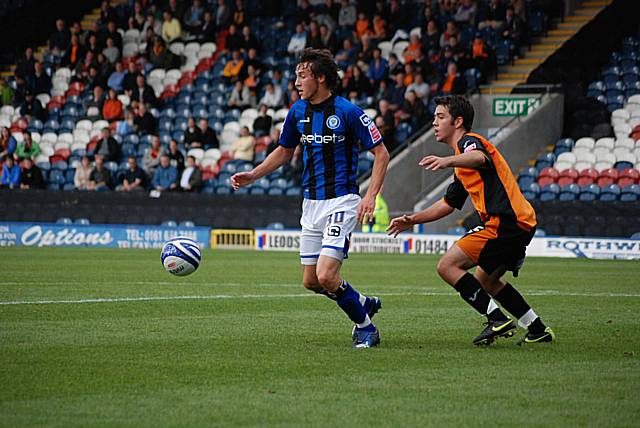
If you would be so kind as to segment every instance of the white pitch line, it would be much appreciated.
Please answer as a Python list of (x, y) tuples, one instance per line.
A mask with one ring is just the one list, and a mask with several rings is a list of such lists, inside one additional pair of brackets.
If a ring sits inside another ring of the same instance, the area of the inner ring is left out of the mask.
[[(297, 294), (272, 294), (214, 295), (152, 296), (128, 297), (98, 298), (70, 300), (45, 300), (23, 301), (0, 301), (0, 305), (25, 305), (68, 304), (101, 303), (137, 302), (152, 301), (206, 300), (250, 299), (298, 298), (309, 297), (318, 297), (314, 294), (310, 293), (299, 293)], [(558, 297), (589, 297), (636, 298), (640, 297), (640, 294), (622, 293), (593, 293), (563, 292), (555, 290), (545, 290), (541, 291), (525, 292), (526, 295), (535, 296)], [(454, 296), (457, 294), (450, 292), (422, 292), (396, 293), (391, 292), (387, 293), (375, 293), (379, 296)]]

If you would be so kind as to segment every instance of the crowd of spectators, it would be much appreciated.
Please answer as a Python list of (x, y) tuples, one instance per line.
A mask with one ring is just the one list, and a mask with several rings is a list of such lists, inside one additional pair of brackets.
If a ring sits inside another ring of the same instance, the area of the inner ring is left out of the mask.
[[(212, 130), (210, 118), (194, 116), (188, 118), (182, 139), (159, 140), (159, 112), (176, 99), (160, 97), (148, 82), (151, 70), (180, 68), (185, 58), (170, 49), (172, 42), (217, 42), (216, 62), (222, 62), (220, 77), (225, 89), (222, 97), (224, 110), (255, 108), (259, 111), (251, 130), (245, 125), (229, 149), (233, 158), (254, 161), (256, 138), (265, 138), (268, 145), (276, 125), (272, 112), (292, 105), (299, 97), (293, 83), (295, 57), (304, 47), (331, 49), (342, 70), (341, 82), (336, 92), (363, 107), (376, 109), (375, 120), (390, 151), (399, 145), (397, 130), (404, 125), (414, 132), (431, 122), (434, 95), (467, 92), (466, 70), (476, 69), (483, 80), (496, 70), (496, 59), (491, 45), (495, 40), (508, 39), (517, 47), (526, 40), (527, 6), (535, 5), (536, 1), (512, 0), (377, 0), (299, 0), (295, 6), (283, 4), (281, 10), (262, 10), (247, 6), (244, 0), (124, 1), (115, 7), (103, 1), (99, 18), (85, 31), (77, 21), (68, 25), (60, 18), (48, 42), (50, 64), (35, 59), (32, 47), (27, 49), (17, 62), (12, 82), (0, 81), (0, 103), (15, 106), (26, 120), (47, 121), (49, 110), (33, 95), (52, 92), (52, 71), (64, 66), (71, 70), (71, 84), (79, 88), (84, 117), (93, 120), (105, 120), (109, 123), (87, 158), (77, 161), (75, 187), (84, 190), (115, 189), (125, 191), (144, 189), (193, 191), (201, 185), (202, 177), (195, 160), (185, 156), (191, 148), (219, 148), (221, 129)], [(9, 130), (3, 130), (1, 155), (4, 159), (2, 186), (42, 187), (42, 176), (27, 171), (36, 170), (34, 155), (20, 149), (26, 144), (28, 132), (18, 148)], [(141, 158), (122, 151), (121, 141), (130, 134), (151, 135), (151, 145)], [(124, 54), (123, 35), (128, 30), (137, 30), (146, 48), (132, 58)], [(105, 172), (105, 162), (128, 163), (127, 173), (114, 184)], [(275, 45), (258, 33), (258, 22), (269, 22), (270, 30), (286, 37), (283, 43)], [(285, 67), (275, 67), (273, 58), (290, 58)]]

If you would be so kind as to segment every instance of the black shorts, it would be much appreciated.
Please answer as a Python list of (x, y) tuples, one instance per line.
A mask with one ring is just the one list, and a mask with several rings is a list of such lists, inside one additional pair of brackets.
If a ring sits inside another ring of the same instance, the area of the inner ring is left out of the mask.
[(455, 243), (460, 248), (479, 266), (489, 275), (493, 273), (499, 267), (504, 266), (516, 276), (524, 261), (527, 246), (531, 241), (535, 233), (535, 227), (531, 230), (516, 234), (511, 234), (507, 237), (500, 236), (497, 232), (497, 228), (489, 222), (483, 226), (479, 226), (468, 233)]

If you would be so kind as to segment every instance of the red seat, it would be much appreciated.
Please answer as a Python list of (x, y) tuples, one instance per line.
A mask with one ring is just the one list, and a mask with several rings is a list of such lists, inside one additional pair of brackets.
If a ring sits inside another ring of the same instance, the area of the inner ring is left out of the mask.
[(57, 154), (55, 154), (49, 157), (49, 161), (51, 165), (54, 165), (59, 162), (64, 161), (66, 162), (66, 160), (68, 157), (66, 158)]
[(205, 180), (215, 178), (218, 176), (220, 169), (221, 168), (217, 165), (211, 165), (202, 169), (202, 179)]
[(87, 145), (86, 147), (86, 151), (87, 153), (94, 152), (97, 146), (99, 139), (98, 137), (94, 137)]
[(603, 170), (599, 175), (595, 183), (602, 187), (612, 184), (615, 184), (618, 178), (618, 174), (617, 170), (613, 168), (608, 168), (610, 169)]
[(621, 187), (625, 187), (634, 184), (640, 183), (640, 172), (637, 170), (632, 168), (628, 168), (623, 170), (619, 172), (617, 184)]
[(559, 177), (559, 173), (555, 168), (551, 167), (547, 167), (542, 170), (539, 175), (538, 179), (538, 183), (540, 187), (550, 184), (555, 183)]
[(599, 173), (596, 169), (592, 168), (588, 168), (581, 171), (578, 178), (577, 183), (581, 187), (586, 185), (593, 184), (597, 180)]
[(57, 149), (54, 154), (54, 156), (58, 156), (63, 158), (65, 161), (70, 157), (71, 153), (70, 149), (62, 148), (61, 149)]
[(75, 82), (74, 82), (69, 85), (69, 89), (77, 90), (81, 92), (84, 90), (85, 86), (82, 82), (77, 81)]
[(561, 187), (571, 184), (575, 183), (578, 179), (579, 175), (578, 171), (574, 168), (569, 168), (560, 172), (557, 182)]

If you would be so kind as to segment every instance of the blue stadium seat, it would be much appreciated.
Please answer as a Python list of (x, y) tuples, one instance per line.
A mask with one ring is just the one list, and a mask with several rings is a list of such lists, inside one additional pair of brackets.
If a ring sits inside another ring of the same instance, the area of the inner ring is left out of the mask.
[(161, 225), (167, 227), (177, 227), (177, 222), (174, 220), (166, 220), (162, 222)]
[(146, 151), (150, 149), (150, 145), (145, 143), (140, 143), (137, 148), (136, 156), (144, 156), (146, 152)]
[(267, 194), (270, 195), (276, 196), (277, 195), (283, 195), (285, 191), (285, 189), (277, 187), (270, 187), (268, 190)]
[(605, 95), (604, 94), (605, 87), (603, 82), (601, 81), (596, 81), (591, 83), (588, 87), (586, 96), (596, 98), (601, 95)]
[(186, 220), (181, 222), (180, 221), (179, 226), (182, 227), (191, 228), (195, 227), (195, 223), (194, 222), (189, 220)]
[(546, 153), (540, 156), (539, 156), (537, 160), (536, 161), (535, 166), (538, 171), (540, 171), (545, 168), (550, 167), (552, 167), (555, 162), (556, 158), (556, 156), (552, 153)]
[(52, 166), (52, 170), (66, 171), (68, 168), (69, 167), (67, 162), (63, 160), (62, 160), (55, 162)]
[(216, 192), (216, 188), (214, 187), (205, 187), (202, 189), (202, 193), (207, 194), (215, 194)]
[(265, 189), (266, 188), (253, 186), (249, 188), (249, 194), (254, 195), (262, 195), (266, 194), (267, 190)]
[(557, 199), (560, 192), (560, 188), (556, 183), (552, 183), (545, 186), (541, 189), (539, 196), (540, 200), (543, 201), (553, 200)]
[(157, 128), (161, 131), (171, 132), (173, 128), (173, 120), (168, 118), (161, 118), (159, 122), (159, 127)]
[(554, 150), (554, 154), (556, 157), (556, 159), (559, 154), (566, 152), (572, 151), (575, 144), (574, 140), (570, 138), (562, 138), (555, 143)]
[(606, 186), (602, 188), (599, 197), (599, 201), (614, 201), (619, 199), (621, 192), (621, 190), (619, 186), (615, 184), (611, 184)]
[(371, 170), (372, 166), (372, 161), (366, 158), (359, 158), (358, 161), (358, 175), (361, 176), (366, 174)]
[(600, 192), (600, 187), (595, 184), (591, 184), (582, 187), (579, 197), (579, 200), (586, 201), (590, 201), (597, 200), (599, 196)]
[(86, 225), (92, 224), (88, 218), (79, 218), (74, 221), (75, 224)]
[(230, 194), (232, 193), (232, 189), (230, 185), (221, 184), (217, 186), (216, 187), (216, 194)]
[(49, 119), (44, 123), (43, 128), (43, 133), (50, 132), (55, 132), (59, 129), (60, 125), (58, 121), (54, 119)]
[(528, 175), (520, 175), (517, 180), (519, 188), (523, 191), (529, 188), (531, 184), (536, 183), (536, 178), (532, 176)]
[(176, 115), (176, 113), (174, 109), (170, 107), (163, 109), (160, 113), (160, 119), (174, 119)]
[(481, 78), (481, 74), (479, 70), (475, 68), (470, 68), (464, 72), (464, 76), (467, 83), (467, 87), (469, 91), (474, 91), (478, 88)]
[(65, 171), (65, 183), (69, 184), (69, 183), (73, 184), (74, 183), (75, 171), (76, 173), (75, 169), (71, 168), (70, 168)]
[(568, 201), (570, 200), (574, 200), (578, 199), (580, 192), (580, 187), (576, 184), (571, 184), (562, 187), (558, 196), (558, 200)]
[(607, 99), (609, 99), (617, 97), (621, 95), (623, 95), (625, 88), (622, 82), (618, 81), (614, 81), (616, 82), (606, 83), (605, 81), (605, 95)]
[(498, 65), (504, 65), (508, 64), (511, 60), (511, 53), (513, 49), (513, 43), (508, 40), (501, 40), (495, 44), (494, 50), (496, 58)]
[(173, 127), (173, 131), (179, 130), (183, 132), (188, 128), (188, 121), (187, 116), (183, 117), (178, 117), (174, 120)]
[(67, 217), (61, 217), (56, 220), (56, 223), (59, 224), (69, 225), (73, 224), (73, 222), (71, 218)]
[(631, 202), (640, 200), (640, 185), (634, 184), (621, 189), (620, 200), (623, 201), (629, 201)]
[(536, 37), (545, 34), (547, 17), (542, 11), (537, 11), (529, 14), (528, 26), (529, 34)]
[(124, 143), (130, 144), (133, 145), (137, 145), (140, 141), (140, 140), (137, 134), (130, 134), (124, 139)]
[(271, 180), (269, 186), (270, 189), (275, 188), (286, 189), (288, 185), (287, 180), (283, 178), (276, 178), (278, 179)]
[(105, 169), (106, 169), (113, 172), (118, 170), (118, 165), (117, 163), (112, 161), (107, 161), (109, 162), (105, 162), (104, 165)]
[(66, 181), (64, 172), (60, 170), (56, 169), (52, 169), (49, 174), (48, 179), (48, 180), (50, 184), (56, 184), (60, 189), (60, 186), (64, 185)]
[(301, 188), (297, 187), (290, 187), (286, 190), (285, 195), (288, 196), (300, 196), (301, 194)]
[(29, 124), (28, 131), (33, 132), (40, 132), (43, 128), (43, 123), (41, 120), (34, 118), (33, 117)]

